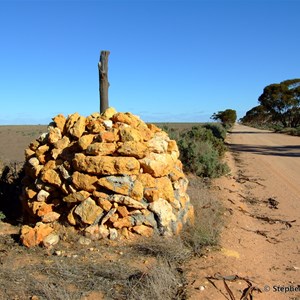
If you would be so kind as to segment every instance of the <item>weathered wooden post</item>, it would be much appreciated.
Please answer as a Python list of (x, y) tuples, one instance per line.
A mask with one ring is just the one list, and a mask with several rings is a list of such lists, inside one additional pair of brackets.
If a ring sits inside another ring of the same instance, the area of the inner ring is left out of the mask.
[(98, 64), (99, 76), (99, 83), (100, 103), (100, 113), (104, 112), (108, 107), (109, 106), (108, 101), (108, 90), (109, 86), (108, 77), (108, 57), (110, 53), (110, 51), (101, 51), (100, 56), (100, 60)]

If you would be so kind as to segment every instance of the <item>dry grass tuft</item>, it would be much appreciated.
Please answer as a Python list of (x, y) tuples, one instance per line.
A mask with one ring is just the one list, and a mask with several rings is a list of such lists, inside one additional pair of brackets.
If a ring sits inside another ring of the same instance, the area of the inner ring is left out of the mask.
[(159, 259), (156, 265), (151, 268), (147, 273), (141, 273), (136, 277), (131, 280), (129, 288), (129, 292), (126, 296), (126, 299), (139, 300), (150, 300), (154, 299), (158, 300), (175, 299), (184, 299), (184, 293), (185, 295), (184, 286), (180, 272), (174, 266), (174, 265), (163, 259)]
[(154, 257), (158, 259), (162, 259), (170, 263), (178, 264), (182, 263), (191, 257), (191, 252), (184, 244), (181, 237), (168, 237), (154, 236), (151, 238), (141, 240), (133, 246), (133, 250), (137, 252), (138, 255), (150, 256)]
[(189, 178), (190, 182), (188, 193), (191, 197), (191, 201), (194, 206), (195, 214), (195, 222), (193, 225), (187, 224), (181, 234), (181, 238), (184, 245), (194, 253), (194, 255), (200, 255), (203, 253), (203, 249), (208, 246), (216, 246), (219, 241), (219, 235), (223, 226), (223, 220), (224, 208), (221, 204), (220, 201), (213, 197), (211, 191), (207, 188), (207, 184), (199, 177), (193, 177), (195, 176)]

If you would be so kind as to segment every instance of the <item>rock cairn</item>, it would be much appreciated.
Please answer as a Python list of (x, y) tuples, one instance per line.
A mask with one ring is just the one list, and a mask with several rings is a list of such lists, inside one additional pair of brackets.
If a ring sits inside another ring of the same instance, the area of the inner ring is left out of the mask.
[(163, 131), (153, 124), (147, 124), (138, 117), (130, 113), (119, 113), (109, 107), (103, 114), (95, 113), (87, 117), (74, 113), (66, 118), (60, 114), (53, 118), (53, 122), (49, 124), (48, 131), (32, 142), (25, 151), (25, 175), (21, 200), (24, 208), (24, 217), (29, 225), (22, 226), (21, 239), (24, 245), (29, 247), (41, 244), (47, 245), (58, 241), (55, 231), (59, 224), (74, 226), (77, 230), (92, 240), (107, 238), (114, 240), (118, 238), (129, 238), (135, 235), (150, 236), (156, 232), (162, 235), (178, 234), (185, 222), (193, 222), (193, 207), (186, 192), (188, 181), (182, 170), (177, 144)]

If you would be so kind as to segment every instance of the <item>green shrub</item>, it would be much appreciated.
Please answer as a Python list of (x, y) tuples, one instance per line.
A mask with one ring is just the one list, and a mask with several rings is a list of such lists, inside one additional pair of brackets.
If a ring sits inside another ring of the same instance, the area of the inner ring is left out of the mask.
[(213, 134), (212, 130), (207, 129), (202, 126), (193, 126), (191, 130), (184, 132), (181, 136), (180, 140), (182, 139), (186, 139), (187, 141), (199, 143), (197, 142), (204, 142), (208, 144), (213, 146), (213, 147), (217, 152), (219, 157), (222, 157), (225, 153), (227, 149), (225, 145), (223, 140), (218, 138)]
[(225, 128), (219, 123), (207, 123), (203, 125), (204, 128), (212, 131), (213, 134), (216, 138), (221, 139), (224, 141), (227, 133)]
[(272, 129), (276, 132), (278, 132), (282, 131), (284, 127), (282, 125), (276, 124), (277, 125), (272, 125), (270, 129)]
[(205, 125), (194, 126), (190, 129), (182, 130), (171, 128), (167, 126), (163, 126), (163, 128), (168, 134), (170, 138), (176, 140), (180, 153), (180, 159), (183, 164), (185, 172), (193, 173), (199, 176), (214, 178), (219, 177), (229, 172), (228, 166), (224, 163), (221, 160), (227, 149), (224, 143), (224, 140), (226, 136), (226, 132), (224, 128), (221, 124), (203, 124)]
[(165, 125), (161, 128), (166, 132), (167, 132), (170, 139), (178, 141), (180, 137), (180, 133), (179, 129), (176, 129)]
[(220, 161), (220, 157), (218, 152), (210, 142), (198, 140), (198, 141), (186, 139), (181, 139), (178, 144), (180, 151), (180, 158), (184, 166), (185, 171), (193, 173), (199, 176), (209, 177), (213, 178), (221, 176), (227, 172), (228, 168), (225, 164)]
[(221, 176), (227, 172), (228, 172), (228, 168), (225, 164), (221, 162), (221, 159), (224, 154), (226, 150), (223, 140), (217, 138), (213, 135), (212, 131), (200, 126), (196, 127), (195, 125), (191, 130), (184, 132), (178, 142), (178, 146), (180, 151), (180, 158), (184, 166), (185, 171), (193, 173), (199, 176), (208, 177), (213, 178)]
[(5, 214), (1, 211), (0, 212), (0, 222), (6, 218)]
[(277, 132), (290, 135), (295, 136), (300, 136), (300, 127), (294, 128), (287, 127), (276, 131)]
[(286, 128), (284, 128), (278, 131), (281, 133), (290, 134), (290, 135), (294, 135), (296, 132), (297, 131), (296, 128), (284, 127)]

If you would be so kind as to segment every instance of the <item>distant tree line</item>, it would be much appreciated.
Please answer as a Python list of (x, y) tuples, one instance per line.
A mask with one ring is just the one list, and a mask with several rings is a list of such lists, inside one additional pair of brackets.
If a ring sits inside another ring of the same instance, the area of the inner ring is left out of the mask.
[(280, 83), (271, 84), (265, 87), (261, 95), (258, 99), (259, 106), (252, 107), (240, 121), (244, 124), (252, 126), (263, 126), (268, 125), (268, 127), (273, 126), (280, 126), (286, 128), (296, 128), (300, 126), (300, 79), (293, 79), (289, 80), (286, 80)]

